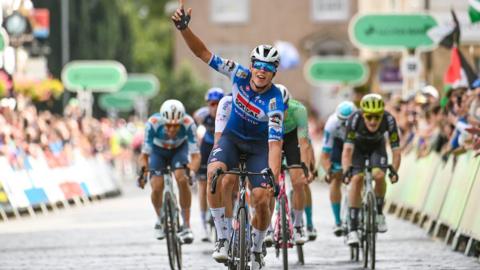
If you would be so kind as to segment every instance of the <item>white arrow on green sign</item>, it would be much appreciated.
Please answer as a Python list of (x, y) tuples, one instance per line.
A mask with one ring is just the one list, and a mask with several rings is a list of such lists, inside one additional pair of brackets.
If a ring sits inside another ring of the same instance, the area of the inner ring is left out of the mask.
[(7, 47), (9, 42), (8, 38), (8, 34), (7, 33), (4, 29), (0, 27), (0, 52), (4, 51), (6, 47)]
[(84, 90), (96, 92), (114, 92), (120, 89), (124, 84), (126, 82), (127, 76), (125, 68), (122, 64), (116, 61), (106, 60), (86, 60), (88, 61), (80, 60), (78, 61), (73, 61), (64, 66), (62, 73), (62, 81), (68, 90), (75, 91), (84, 91)]
[(135, 97), (142, 97), (149, 98), (154, 96), (158, 93), (159, 89), (159, 82), (156, 76), (152, 74), (129, 74), (126, 83), (122, 87), (119, 92), (129, 94)]
[(349, 30), (350, 40), (358, 47), (362, 47), (380, 49), (413, 49), (421, 47), (430, 49), (434, 47), (434, 42), (428, 37), (427, 33), (429, 29), (437, 25), (436, 21), (432, 16), (425, 14), (369, 14), (365, 15), (357, 15), (350, 21)]
[(134, 109), (134, 102), (128, 94), (123, 94), (116, 92), (118, 93), (113, 93), (105, 94), (101, 95), (99, 99), (99, 105), (104, 111), (113, 110), (124, 112), (128, 112)]
[(331, 58), (313, 57), (306, 61), (304, 68), (304, 74), (307, 81), (314, 85), (319, 85), (325, 83), (334, 83), (345, 84), (354, 86), (363, 84), (368, 77), (369, 71), (368, 67), (362, 62), (356, 59), (342, 58)]

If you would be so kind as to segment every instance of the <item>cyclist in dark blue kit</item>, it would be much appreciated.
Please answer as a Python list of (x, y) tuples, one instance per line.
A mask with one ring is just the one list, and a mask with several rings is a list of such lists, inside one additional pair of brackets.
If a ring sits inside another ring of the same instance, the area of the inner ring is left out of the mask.
[[(237, 167), (240, 153), (246, 154), (247, 158), (246, 166), (248, 171), (259, 172), (271, 168), (274, 178), (278, 179), (280, 172), (282, 147), (284, 107), (282, 93), (272, 82), (277, 70), (280, 59), (277, 49), (269, 45), (259, 45), (251, 52), (251, 63), (248, 68), (230, 60), (224, 59), (210, 52), (203, 42), (194, 34), (188, 26), (191, 14), (191, 8), (186, 13), (183, 9), (183, 1), (179, 1), (181, 5), (172, 17), (177, 28), (193, 53), (212, 68), (228, 77), (232, 82), (232, 108), (230, 117), (224, 132), (210, 154), (208, 169), (208, 189), (210, 190), (211, 181), (214, 173), (219, 169), (227, 170)], [(268, 179), (259, 176), (250, 178), (251, 196), (255, 203), (255, 214), (252, 220), (252, 241), (251, 270), (263, 269), (265, 264), (263, 259), (262, 246), (271, 218), (270, 205), (273, 201), (273, 189), (267, 185)], [(225, 220), (225, 210), (223, 206), (221, 192), (207, 194), (219, 241), (216, 244), (216, 249), (212, 257), (218, 261), (223, 262), (228, 259), (227, 252), (228, 241), (225, 233), (227, 226)], [(218, 182), (222, 181), (221, 175)]]
[(219, 102), (224, 95), (224, 91), (220, 88), (210, 88), (205, 95), (205, 100), (208, 105), (201, 108), (196, 111), (193, 116), (198, 126), (203, 125), (205, 128), (205, 132), (200, 143), (200, 149), (201, 159), (200, 168), (197, 174), (199, 189), (199, 197), (201, 218), (204, 234), (201, 240), (205, 242), (210, 241), (207, 226), (208, 221), (206, 193), (207, 183), (206, 181), (207, 177), (207, 166), (208, 158), (213, 147), (214, 142), (215, 120), (216, 113)]

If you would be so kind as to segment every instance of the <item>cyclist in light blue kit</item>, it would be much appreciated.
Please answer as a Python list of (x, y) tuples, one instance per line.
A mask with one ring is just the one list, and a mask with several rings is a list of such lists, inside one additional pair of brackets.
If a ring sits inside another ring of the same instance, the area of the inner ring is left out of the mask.
[[(170, 166), (174, 173), (178, 185), (181, 211), (184, 224), (183, 229), (179, 234), (185, 244), (192, 243), (194, 238), (190, 226), (190, 218), (191, 194), (185, 167), (186, 164), (193, 171), (198, 171), (200, 159), (196, 137), (196, 126), (192, 118), (185, 113), (185, 109), (182, 103), (177, 100), (172, 99), (164, 102), (160, 109), (160, 113), (156, 113), (151, 116), (146, 124), (144, 143), (140, 160), (140, 165), (145, 168), (145, 172), (150, 172), (151, 176), (151, 185), (152, 189), (151, 196), (152, 204), (157, 215), (158, 219), (155, 225), (156, 238), (160, 240), (165, 237), (162, 225), (162, 213), (161, 213), (164, 182), (163, 175), (167, 166)], [(191, 162), (189, 163), (189, 152), (191, 156)]]

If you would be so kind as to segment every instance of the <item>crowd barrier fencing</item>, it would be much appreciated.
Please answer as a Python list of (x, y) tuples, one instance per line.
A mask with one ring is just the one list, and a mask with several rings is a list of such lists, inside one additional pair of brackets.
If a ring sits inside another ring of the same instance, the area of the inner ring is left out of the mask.
[(29, 155), (24, 157), (22, 168), (15, 168), (6, 156), (0, 156), (0, 218), (5, 221), (12, 217), (19, 217), (26, 213), (33, 216), (39, 211), (46, 213), (50, 210), (54, 210), (60, 207), (67, 208), (74, 204), (87, 204), (94, 200), (120, 194), (120, 189), (113, 176), (113, 167), (100, 155), (89, 157), (84, 157), (79, 150), (74, 150), (73, 157), (69, 166), (50, 168), (43, 153), (34, 157)]
[(431, 236), (444, 240), (454, 250), (463, 252), (467, 255), (480, 255), (480, 174), (479, 170), (480, 164), (480, 157), (474, 157), (474, 153), (470, 151), (456, 156), (451, 155), (445, 163), (438, 154), (433, 153), (425, 157), (418, 158), (413, 151), (403, 156), (399, 174), (400, 180), (396, 185), (389, 184), (386, 196), (386, 206), (389, 212), (417, 224), (428, 231)]

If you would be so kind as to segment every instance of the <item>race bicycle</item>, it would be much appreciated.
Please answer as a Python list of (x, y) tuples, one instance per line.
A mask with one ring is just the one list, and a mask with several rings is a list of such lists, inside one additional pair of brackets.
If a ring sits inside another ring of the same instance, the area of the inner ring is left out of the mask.
[[(288, 200), (285, 183), (285, 171), (289, 169), (303, 169), (305, 177), (308, 177), (308, 170), (305, 164), (303, 163), (300, 165), (296, 165), (286, 166), (282, 164), (280, 177), (279, 178), (279, 192), (276, 200), (278, 208), (275, 220), (273, 237), (276, 254), (277, 259), (280, 253), (280, 248), (282, 251), (282, 255), (283, 269), (288, 269), (288, 248), (292, 248), (294, 244), (293, 241), (293, 224), (291, 220), (290, 210)], [(299, 263), (304, 265), (303, 244), (296, 244)]]
[[(182, 269), (182, 256), (181, 245), (183, 244), (182, 239), (179, 235), (181, 228), (179, 214), (180, 213), (173, 182), (174, 175), (170, 167), (168, 167), (163, 171), (164, 183), (163, 197), (160, 220), (162, 221), (167, 244), (167, 248), (170, 267), (173, 270)], [(137, 181), (139, 183), (145, 181), (144, 177), (145, 169), (143, 166)], [(185, 164), (186, 174), (188, 178), (190, 174), (189, 169)], [(189, 183), (191, 183), (191, 179), (189, 177)]]
[(248, 269), (248, 263), (250, 256), (250, 249), (252, 245), (251, 225), (249, 219), (246, 199), (247, 191), (247, 176), (261, 175), (268, 180), (268, 184), (274, 189), (274, 194), (276, 189), (272, 171), (269, 169), (259, 173), (249, 172), (246, 169), (246, 165), (247, 155), (241, 154), (239, 160), (239, 166), (238, 170), (223, 171), (222, 169), (218, 169), (214, 174), (212, 178), (211, 191), (212, 195), (216, 192), (217, 180), (220, 175), (228, 174), (237, 175), (239, 176), (239, 190), (236, 203), (237, 205), (233, 221), (235, 225), (229, 240), (228, 259), (225, 265), (232, 270), (243, 270)]
[[(376, 257), (376, 245), (377, 223), (376, 224), (377, 209), (376, 198), (373, 185), (374, 180), (372, 173), (373, 167), (378, 168), (378, 166), (371, 166), (370, 156), (365, 156), (365, 165), (362, 167), (364, 176), (363, 178), (364, 186), (362, 193), (362, 204), (359, 221), (361, 221), (358, 229), (360, 242), (360, 246), (351, 246), (351, 260), (358, 260), (359, 254), (359, 249), (361, 249), (363, 254), (363, 263), (364, 268), (375, 269)], [(392, 165), (388, 165), (380, 168), (386, 168), (390, 170), (389, 177), (398, 176)], [(358, 168), (351, 165), (347, 173), (346, 178), (351, 179), (353, 168)]]

